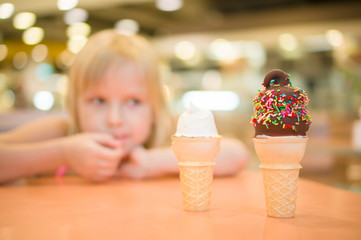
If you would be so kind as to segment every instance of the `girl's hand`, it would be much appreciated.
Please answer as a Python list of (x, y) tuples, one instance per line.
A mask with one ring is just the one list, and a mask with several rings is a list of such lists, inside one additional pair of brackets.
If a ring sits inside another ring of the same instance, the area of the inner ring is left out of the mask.
[(132, 150), (129, 154), (127, 161), (121, 164), (117, 173), (116, 172), (116, 176), (134, 179), (142, 179), (159, 176), (164, 173), (162, 165), (154, 158), (152, 158), (151, 150), (146, 150), (143, 146), (138, 146)]
[(66, 164), (77, 173), (86, 178), (96, 181), (103, 181), (113, 176), (117, 169), (118, 164), (124, 155), (124, 151), (121, 146), (121, 142), (109, 134), (99, 133), (83, 133), (68, 137), (67, 137), (64, 143), (64, 155)]

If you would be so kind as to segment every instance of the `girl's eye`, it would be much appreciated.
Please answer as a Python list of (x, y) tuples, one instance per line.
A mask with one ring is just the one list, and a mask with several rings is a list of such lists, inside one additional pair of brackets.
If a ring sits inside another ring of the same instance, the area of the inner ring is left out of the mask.
[(128, 100), (127, 99), (126, 105), (127, 103), (127, 106), (131, 107), (139, 105), (141, 103), (140, 100), (136, 99), (137, 98), (133, 98)]
[(100, 105), (104, 103), (105, 103), (105, 99), (101, 98), (92, 98), (91, 97), (90, 102), (95, 105)]

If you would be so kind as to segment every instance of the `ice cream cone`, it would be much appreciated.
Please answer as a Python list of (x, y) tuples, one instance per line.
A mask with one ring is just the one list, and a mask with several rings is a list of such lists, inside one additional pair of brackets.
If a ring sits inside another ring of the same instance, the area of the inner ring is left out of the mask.
[(300, 162), (304, 154), (308, 137), (288, 136), (286, 137), (259, 137), (253, 138), (253, 140), (256, 152), (261, 162), (260, 168), (262, 168), (267, 215), (271, 217), (294, 217), (295, 213), (297, 196), (297, 191), (299, 171), (301, 167)]
[(215, 159), (220, 149), (220, 143), (221, 137), (184, 137), (172, 136), (172, 148), (179, 162), (180, 176), (183, 200), (183, 206), (185, 210), (192, 211), (204, 211), (209, 209), (211, 200), (211, 191), (213, 179), (213, 171), (215, 163)]

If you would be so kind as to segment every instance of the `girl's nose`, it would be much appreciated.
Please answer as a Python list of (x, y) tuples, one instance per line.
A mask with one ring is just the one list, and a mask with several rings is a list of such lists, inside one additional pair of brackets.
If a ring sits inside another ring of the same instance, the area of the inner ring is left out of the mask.
[(112, 127), (121, 125), (123, 122), (123, 118), (122, 113), (121, 104), (117, 103), (111, 103), (109, 106), (107, 120), (107, 124)]

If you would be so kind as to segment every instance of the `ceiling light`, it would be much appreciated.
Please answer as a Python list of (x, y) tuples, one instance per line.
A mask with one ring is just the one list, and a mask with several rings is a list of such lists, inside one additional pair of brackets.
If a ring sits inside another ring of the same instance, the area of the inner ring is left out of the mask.
[(2, 105), (7, 108), (12, 108), (15, 102), (15, 95), (13, 91), (11, 90), (6, 90), (3, 94), (1, 98)]
[(83, 47), (86, 43), (87, 42), (87, 38), (83, 36), (75, 36), (68, 40), (67, 45), (70, 52), (74, 53), (78, 53)]
[(40, 44), (36, 46), (32, 49), (32, 59), (36, 62), (41, 62), (45, 60), (48, 54), (48, 50), (47, 46), (43, 44)]
[(65, 12), (64, 17), (64, 22), (69, 25), (80, 22), (86, 22), (88, 18), (88, 12), (84, 9), (78, 8), (76, 8)]
[(16, 53), (13, 59), (13, 64), (15, 68), (19, 70), (26, 66), (26, 65), (28, 61), (28, 57), (26, 53), (24, 52), (20, 52)]
[(67, 49), (66, 49), (57, 56), (56, 61), (57, 67), (62, 68), (60, 69), (65, 69), (69, 67), (72, 63), (74, 59), (74, 54)]
[(14, 5), (10, 3), (2, 3), (4, 4), (0, 4), (0, 19), (7, 19), (12, 16), (12, 15), (14, 11)]
[(116, 31), (122, 34), (127, 35), (132, 35), (136, 34), (139, 30), (139, 25), (135, 20), (129, 19), (122, 19), (124, 20), (120, 20), (117, 22), (116, 23), (114, 29), (115, 27)]
[(78, 0), (58, 0), (57, 2), (57, 6), (59, 10), (68, 10), (72, 9), (76, 7), (78, 3)]
[(336, 47), (338, 47), (342, 45), (344, 41), (344, 39), (343, 35), (340, 31), (333, 29), (327, 31), (326, 36), (327, 40), (331, 46)]
[(38, 109), (45, 111), (50, 110), (54, 104), (54, 97), (52, 93), (48, 91), (39, 91), (34, 95), (33, 102), (34, 106)]
[(78, 22), (73, 24), (69, 26), (68, 25), (67, 32), (67, 36), (70, 38), (77, 36), (82, 36), (86, 37), (90, 34), (91, 30), (91, 28), (89, 24), (82, 22)]
[(52, 76), (54, 73), (54, 67), (48, 63), (40, 63), (42, 64), (38, 64), (35, 69), (35, 74), (38, 80), (45, 82), (46, 81), (50, 80)]
[(195, 55), (196, 51), (196, 47), (195, 46), (192, 42), (186, 41), (180, 41), (182, 42), (178, 42), (175, 47), (175, 56), (182, 60), (188, 60), (192, 59)]
[(33, 45), (37, 44), (43, 40), (44, 35), (44, 31), (42, 28), (38, 27), (32, 27), (23, 32), (23, 33), (22, 37), (25, 44), (29, 45)]
[(298, 45), (297, 40), (294, 35), (287, 33), (280, 35), (278, 41), (279, 39), (279, 44), (282, 49), (286, 51), (292, 51), (296, 50), (296, 49)]
[(260, 68), (264, 66), (266, 62), (266, 52), (264, 48), (260, 42), (256, 41), (249, 41), (245, 43), (244, 48), (245, 56), (249, 65), (255, 68)]
[(183, 0), (157, 0), (156, 2), (156, 6), (159, 10), (166, 11), (175, 11), (181, 9), (183, 5)]
[(218, 60), (231, 61), (237, 58), (238, 51), (235, 48), (230, 42), (224, 39), (217, 39), (213, 41), (210, 46), (211, 58), (215, 60)]
[(36, 16), (34, 13), (28, 12), (22, 12), (17, 14), (16, 14), (13, 21), (13, 24), (16, 29), (26, 29), (34, 25), (36, 21)]

